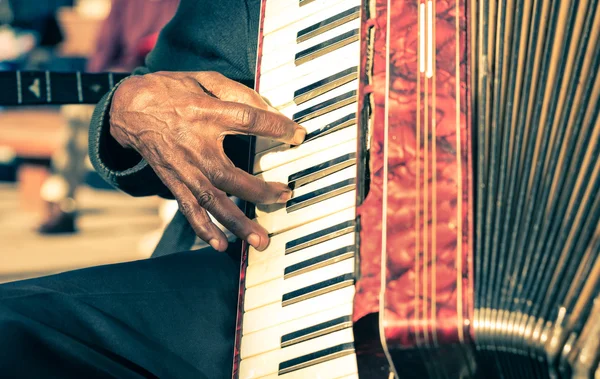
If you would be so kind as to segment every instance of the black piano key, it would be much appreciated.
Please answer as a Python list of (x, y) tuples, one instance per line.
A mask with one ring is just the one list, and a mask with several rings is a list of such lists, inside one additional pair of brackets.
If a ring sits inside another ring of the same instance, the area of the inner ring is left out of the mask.
[(353, 343), (349, 342), (318, 351), (296, 358), (283, 362), (279, 364), (279, 370), (278, 374), (282, 375), (301, 369), (348, 355), (353, 354), (354, 352), (354, 347)]
[(349, 220), (322, 230), (299, 238), (286, 243), (285, 248), (285, 255), (290, 254), (305, 248), (316, 245), (346, 234), (356, 231), (356, 224), (355, 220)]
[(292, 116), (294, 122), (301, 123), (325, 114), (357, 101), (357, 90), (353, 90), (335, 97), (301, 111)]
[(352, 327), (352, 320), (350, 315), (346, 316), (343, 316), (309, 327), (290, 333), (286, 334), (281, 337), (281, 347), (283, 348), (328, 334), (351, 327)]
[(301, 7), (311, 3), (316, 0), (299, 0), (299, 6)]
[(356, 163), (356, 153), (353, 152), (333, 159), (308, 168), (293, 174), (288, 177), (288, 185), (291, 189), (298, 188), (306, 184), (334, 173), (351, 166)]
[(315, 257), (290, 266), (286, 267), (284, 271), (284, 279), (286, 279), (326, 266), (354, 257), (355, 245), (346, 246)]
[(318, 138), (333, 132), (344, 128), (356, 124), (356, 114), (352, 113), (345, 116), (312, 132), (307, 134), (305, 138), (305, 142)]
[(301, 209), (308, 206), (328, 199), (352, 190), (356, 187), (356, 178), (350, 178), (334, 184), (297, 197), (290, 200), (286, 203), (286, 209), (288, 213)]
[(345, 274), (296, 290), (287, 293), (282, 296), (282, 306), (286, 306), (321, 295), (343, 288), (350, 286), (354, 284), (354, 275), (350, 273), (349, 274)]
[(301, 104), (340, 86), (358, 78), (358, 67), (352, 67), (311, 84), (294, 92), (294, 101), (297, 105)]
[(304, 29), (300, 30), (297, 34), (297, 43), (300, 43), (309, 39), (316, 36), (326, 32), (345, 23), (353, 20), (358, 18), (360, 14), (360, 6), (356, 6), (340, 13), (334, 16), (312, 25)]
[(359, 40), (359, 29), (355, 29), (318, 44), (299, 52), (295, 56), (295, 64), (297, 66), (336, 50)]

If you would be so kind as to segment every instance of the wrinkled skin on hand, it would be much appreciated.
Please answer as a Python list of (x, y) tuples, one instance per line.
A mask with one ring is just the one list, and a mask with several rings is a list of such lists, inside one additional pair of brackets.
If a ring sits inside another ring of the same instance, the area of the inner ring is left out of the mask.
[(180, 209), (189, 221), (198, 236), (217, 250), (224, 251), (227, 247), (227, 240), (223, 232), (210, 220), (207, 211), (232, 232), (259, 250), (266, 249), (269, 240), (267, 231), (256, 223), (248, 219), (225, 194), (229, 193), (250, 202), (263, 204), (283, 203), (290, 199), (292, 192), (285, 183), (265, 182), (235, 167), (223, 151), (223, 138), (230, 134), (250, 134), (269, 138), (296, 145), (302, 143), (307, 131), (272, 108), (254, 91), (217, 73), (211, 72), (159, 72), (129, 78), (120, 85), (114, 95), (110, 116), (110, 133), (121, 146), (134, 149), (144, 158), (176, 198)]

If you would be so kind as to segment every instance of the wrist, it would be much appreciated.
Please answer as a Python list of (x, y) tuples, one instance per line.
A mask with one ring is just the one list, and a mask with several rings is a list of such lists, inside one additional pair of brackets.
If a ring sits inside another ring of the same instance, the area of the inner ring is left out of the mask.
[(124, 129), (124, 126), (122, 122), (119, 122), (119, 110), (124, 108), (122, 104), (124, 100), (123, 95), (123, 86), (119, 86), (114, 93), (109, 113), (109, 131), (110, 135), (121, 147), (126, 148), (132, 148), (128, 135)]

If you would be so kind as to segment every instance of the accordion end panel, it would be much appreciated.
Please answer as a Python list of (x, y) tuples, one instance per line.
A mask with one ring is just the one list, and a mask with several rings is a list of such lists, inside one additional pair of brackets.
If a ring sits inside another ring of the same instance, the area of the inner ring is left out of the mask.
[[(363, 48), (372, 54), (362, 54), (362, 85), (359, 100), (363, 102), (359, 109), (371, 108), (373, 113), (368, 120), (363, 116), (361, 121), (370, 123), (369, 145), (370, 190), (358, 210), (361, 227), (360, 250), (361, 254), (360, 273), (355, 300), (354, 318), (377, 319), (384, 350), (397, 376), (421, 378), (445, 373), (451, 377), (472, 376), (474, 369), (470, 330), (473, 308), (472, 300), (471, 187), (468, 85), (468, 55), (465, 0), (440, 2), (407, 0), (382, 1), (371, 6), (363, 25)], [(356, 340), (360, 336), (355, 325)]]

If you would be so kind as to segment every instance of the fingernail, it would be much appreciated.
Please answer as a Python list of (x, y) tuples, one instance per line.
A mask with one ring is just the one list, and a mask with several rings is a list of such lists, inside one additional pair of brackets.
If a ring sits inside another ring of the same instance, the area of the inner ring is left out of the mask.
[(297, 128), (294, 134), (293, 143), (295, 145), (299, 145), (304, 141), (306, 134), (306, 130), (303, 128)]
[(247, 242), (255, 248), (257, 248), (258, 249), (260, 247), (261, 239), (259, 235), (255, 233), (251, 233), (247, 238)]
[(214, 238), (210, 240), (209, 243), (214, 250), (220, 251), (220, 241), (218, 239)]
[(292, 198), (292, 191), (288, 191), (290, 190), (282, 192), (277, 202), (280, 203), (285, 203)]

